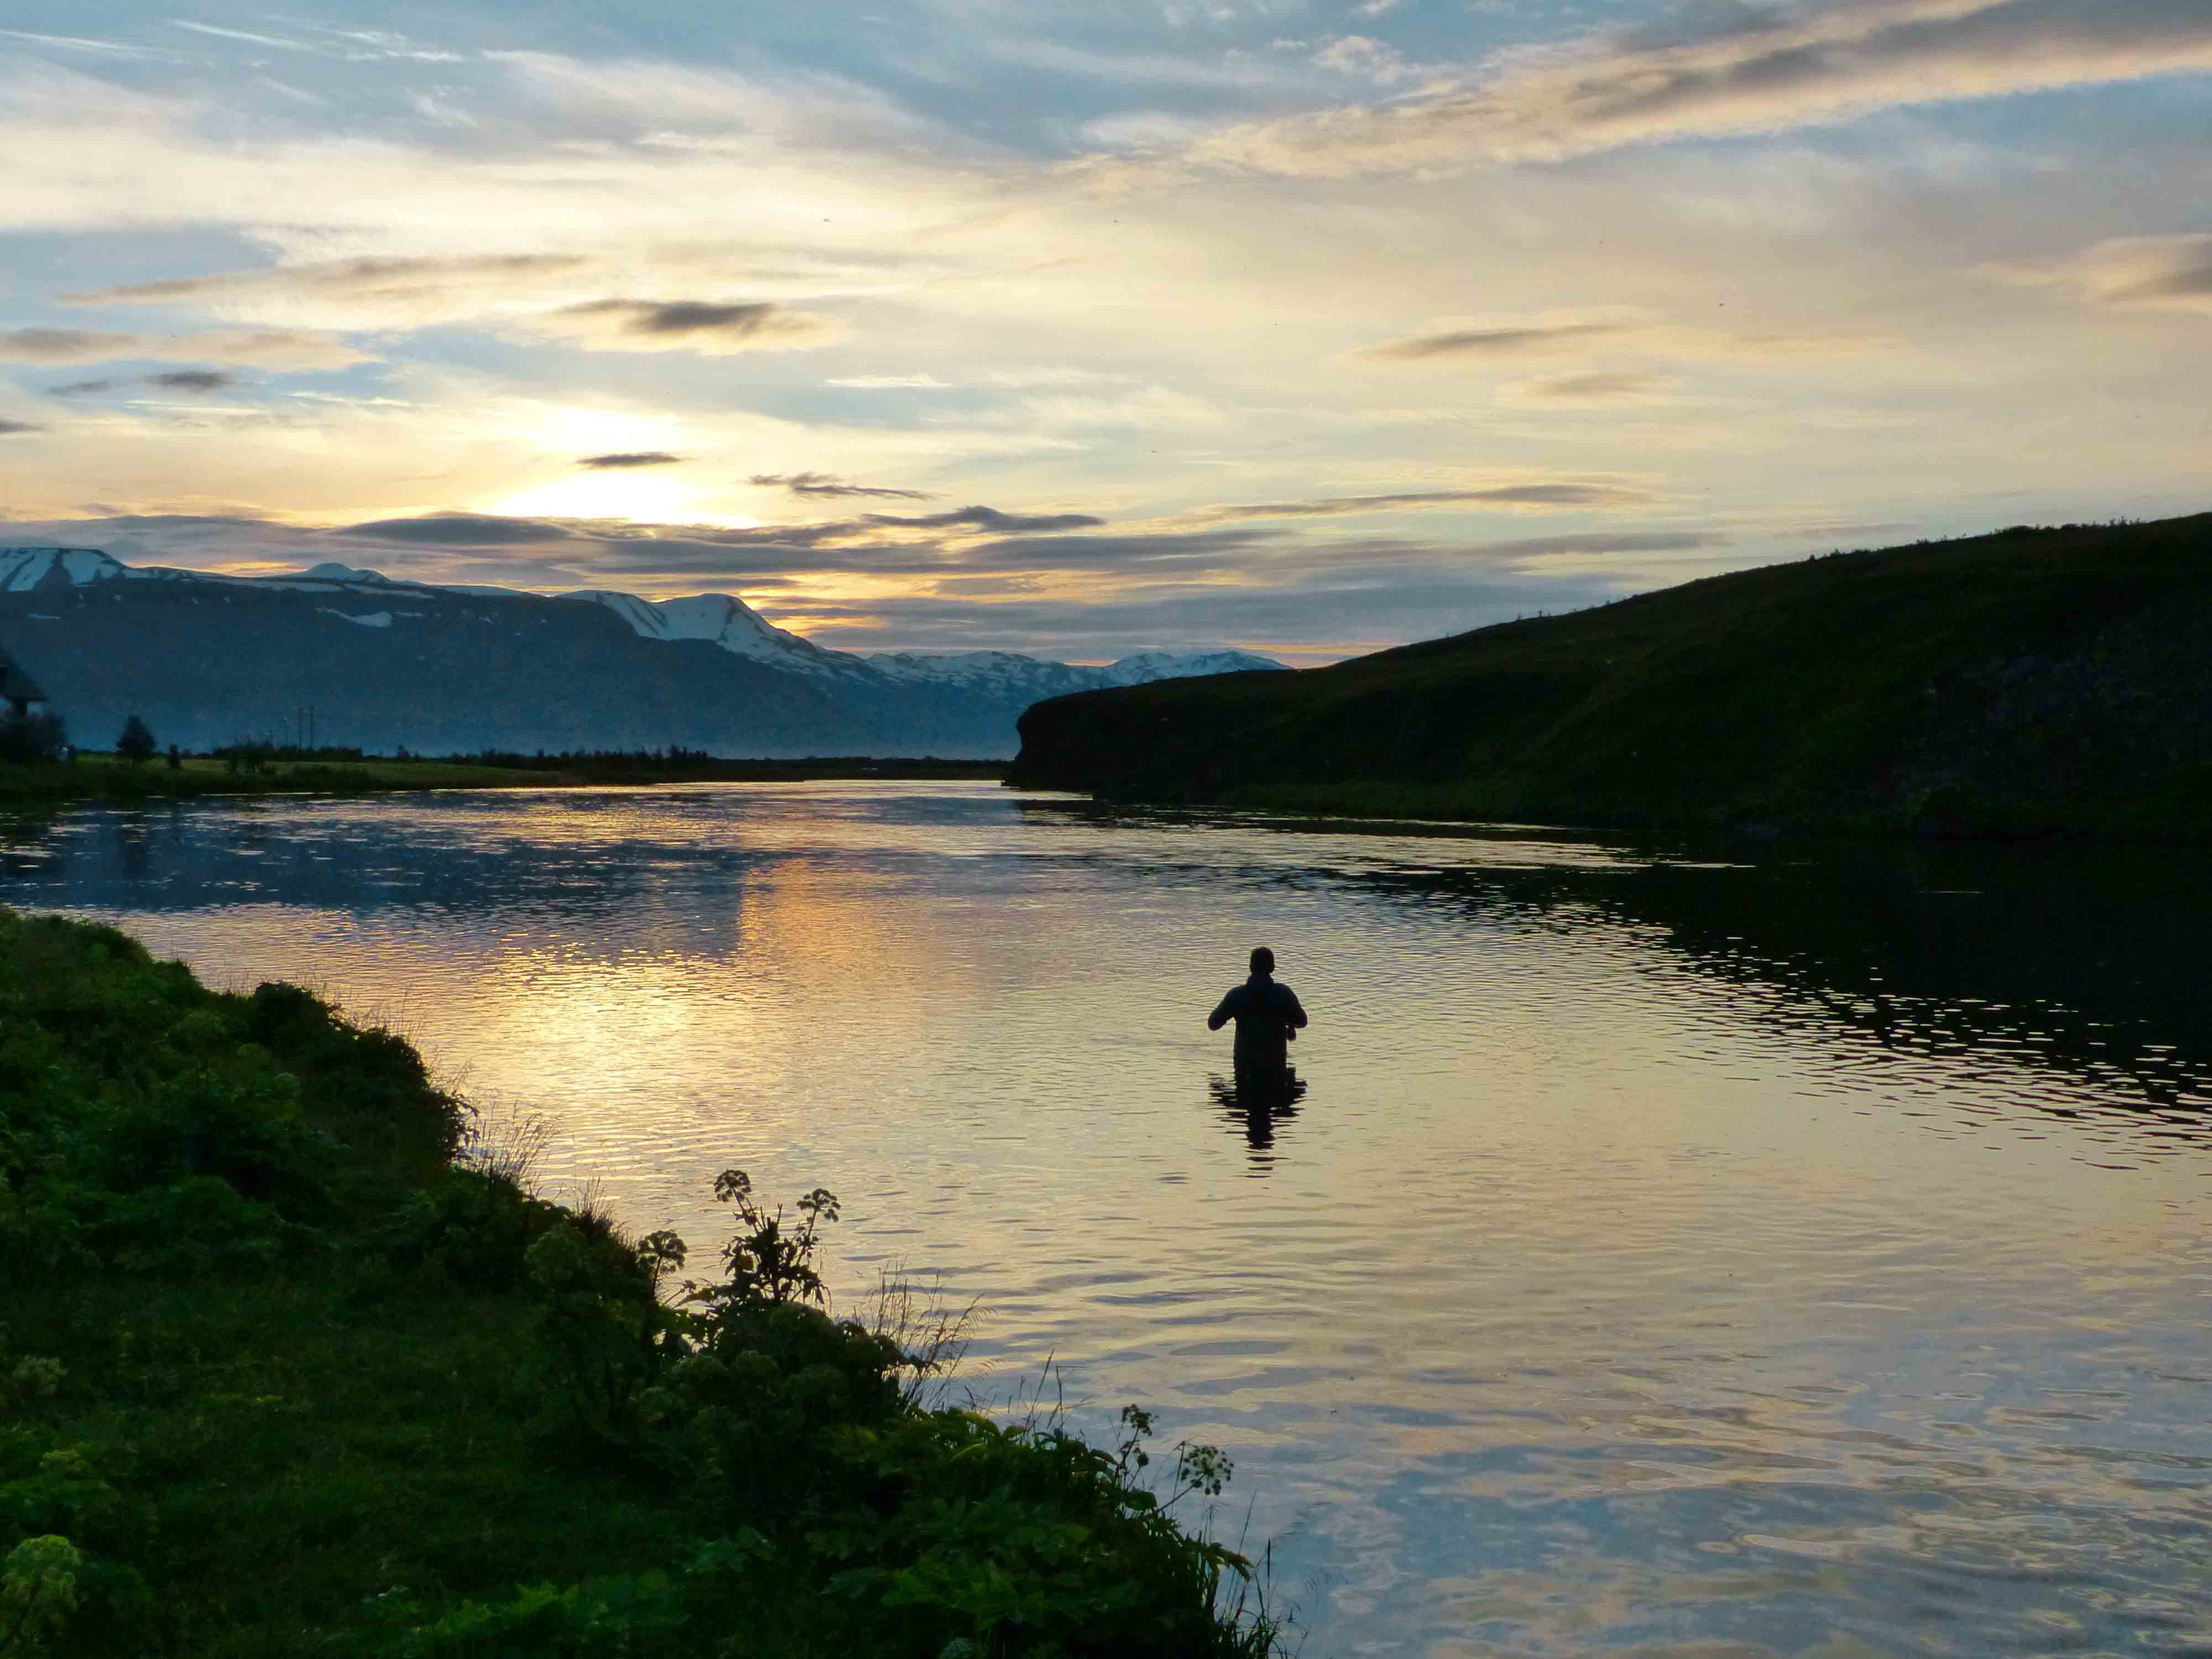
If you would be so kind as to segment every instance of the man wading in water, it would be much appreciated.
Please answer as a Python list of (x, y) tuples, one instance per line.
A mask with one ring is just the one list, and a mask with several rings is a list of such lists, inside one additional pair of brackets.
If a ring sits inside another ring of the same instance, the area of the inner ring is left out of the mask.
[(1238, 1093), (1247, 1102), (1282, 1095), (1288, 1088), (1287, 1046), (1296, 1029), (1306, 1027), (1309, 1019), (1293, 991), (1273, 980), (1274, 957), (1271, 950), (1262, 945), (1251, 951), (1249, 978), (1229, 992), (1206, 1019), (1209, 1030), (1218, 1030), (1232, 1018), (1237, 1023), (1233, 1061)]

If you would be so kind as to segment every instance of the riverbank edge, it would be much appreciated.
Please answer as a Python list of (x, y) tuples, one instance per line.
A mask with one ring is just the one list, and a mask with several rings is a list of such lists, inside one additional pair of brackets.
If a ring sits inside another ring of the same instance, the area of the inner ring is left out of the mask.
[(792, 761), (716, 761), (670, 767), (633, 764), (596, 767), (542, 767), (421, 759), (280, 762), (260, 775), (240, 775), (212, 761), (193, 759), (173, 769), (160, 760), (135, 763), (106, 755), (87, 754), (72, 762), (27, 766), (0, 763), (0, 808), (94, 802), (129, 804), (258, 796), (351, 796), (457, 790), (574, 787), (649, 787), (708, 782), (787, 782), (840, 781), (1001, 781), (1007, 763), (942, 762), (929, 758), (831, 757)]
[(1468, 829), (1541, 828), (1565, 832), (1702, 843), (1794, 842), (1875, 845), (1936, 842), (1991, 844), (2212, 845), (2212, 813), (2193, 798), (2168, 805), (2134, 801), (2102, 810), (2093, 805), (1990, 797), (1960, 790), (1935, 792), (1907, 810), (1842, 812), (1778, 806), (1764, 811), (1638, 812), (1556, 803), (1509, 789), (1472, 787), (1429, 788), (1396, 784), (1243, 785), (1211, 793), (1182, 790), (1103, 790), (1031, 775), (1004, 783), (1014, 792), (1085, 795), (1101, 806), (1247, 812), (1284, 819), (1432, 824)]
[[(703, 1313), (687, 1312), (659, 1275), (684, 1255), (669, 1234), (630, 1240), (602, 1212), (537, 1196), (514, 1151), (483, 1142), (464, 1102), (434, 1084), (410, 1045), (289, 985), (219, 994), (112, 928), (0, 908), (0, 1559), (7, 1574), (8, 1655), (363, 1656), (746, 1656), (1180, 1653), (1261, 1656), (1277, 1650), (1276, 1625), (1243, 1603), (1241, 1559), (1176, 1526), (1134, 1478), (1143, 1420), (1117, 1453), (1083, 1446), (1047, 1418), (1009, 1426), (969, 1411), (927, 1407), (896, 1379), (942, 1354), (943, 1327), (884, 1334), (762, 1289), (761, 1264), (808, 1267), (816, 1194), (802, 1249), (755, 1227)], [(1163, 1639), (1132, 1648), (1132, 1622)]]

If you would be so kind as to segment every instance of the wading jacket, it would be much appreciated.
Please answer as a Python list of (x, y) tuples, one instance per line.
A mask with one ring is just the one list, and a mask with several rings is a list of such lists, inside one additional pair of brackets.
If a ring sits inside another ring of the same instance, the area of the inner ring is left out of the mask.
[(1208, 1029), (1217, 1030), (1231, 1018), (1237, 1023), (1233, 1059), (1239, 1065), (1255, 1064), (1280, 1066), (1287, 1062), (1286, 1031), (1308, 1025), (1308, 1017), (1292, 990), (1267, 975), (1255, 974), (1228, 993), (1207, 1018)]

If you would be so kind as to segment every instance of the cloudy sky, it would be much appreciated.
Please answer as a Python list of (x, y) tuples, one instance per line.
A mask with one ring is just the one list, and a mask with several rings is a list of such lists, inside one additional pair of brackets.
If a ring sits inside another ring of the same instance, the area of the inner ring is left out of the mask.
[(1775, 559), (2020, 522), (2161, 514), (2212, 507), (2212, 8), (2207, 0), (1092, 0), (1072, 7), (945, 0), (724, 8), (682, 3), (260, 6), (0, 3), (0, 542), (69, 540), (139, 562), (253, 572), (331, 558), (426, 580), (741, 595), (771, 618), (841, 648), (1009, 648), (1073, 658), (1230, 642), (1305, 663)]

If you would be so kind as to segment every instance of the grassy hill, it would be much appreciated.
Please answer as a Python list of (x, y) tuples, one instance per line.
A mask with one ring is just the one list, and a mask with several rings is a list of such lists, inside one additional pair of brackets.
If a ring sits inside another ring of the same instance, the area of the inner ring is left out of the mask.
[(1111, 798), (1206, 801), (1280, 809), (1631, 825), (1898, 829), (1953, 834), (2075, 832), (2201, 836), (2212, 803), (2212, 514), (2145, 524), (2010, 529), (1971, 539), (1826, 556), (1708, 579), (1567, 615), (1498, 625), (1298, 673), (1231, 675), (1055, 698), (1026, 712), (1010, 784), (1089, 791)]

